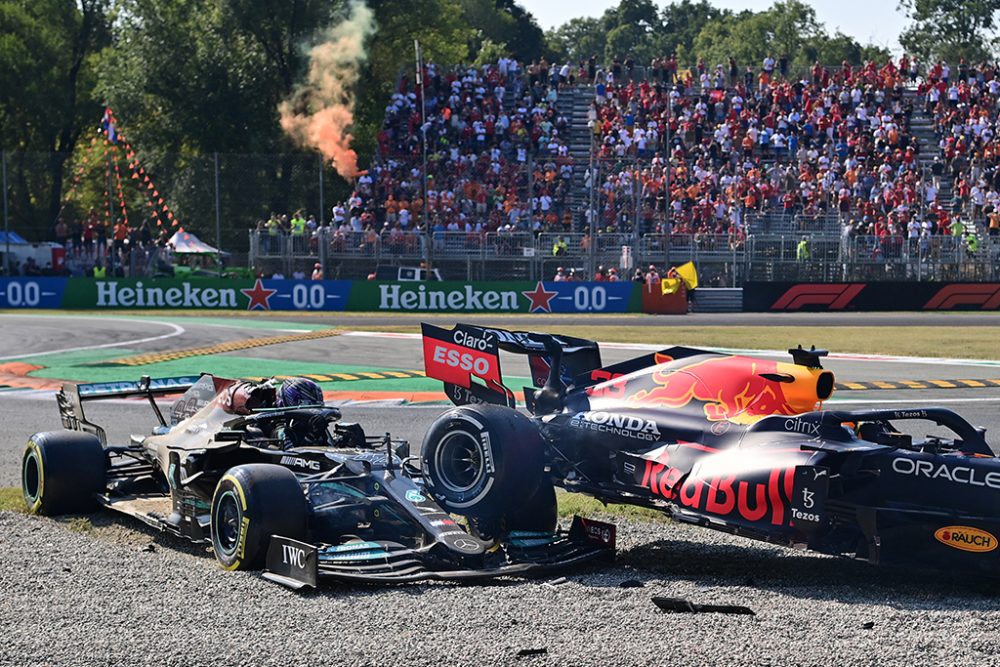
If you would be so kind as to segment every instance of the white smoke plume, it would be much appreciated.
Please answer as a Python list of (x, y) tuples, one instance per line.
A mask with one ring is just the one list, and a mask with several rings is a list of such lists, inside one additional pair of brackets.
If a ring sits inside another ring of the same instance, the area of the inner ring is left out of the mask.
[(330, 27), (323, 36), (322, 42), (311, 48), (309, 69), (306, 81), (295, 90), (290, 98), (279, 105), (281, 127), (301, 146), (318, 149), (345, 179), (353, 179), (358, 175), (357, 154), (351, 147), (353, 137), (349, 130), (353, 124), (355, 97), (353, 89), (358, 80), (360, 65), (368, 58), (364, 48), (365, 39), (375, 32), (374, 14), (362, 0), (352, 0), (348, 17), (345, 21)]

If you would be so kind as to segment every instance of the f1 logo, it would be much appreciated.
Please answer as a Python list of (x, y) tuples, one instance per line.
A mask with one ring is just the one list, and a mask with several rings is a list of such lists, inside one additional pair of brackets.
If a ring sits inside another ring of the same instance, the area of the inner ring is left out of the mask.
[(1000, 284), (954, 284), (943, 287), (923, 306), (923, 310), (950, 310), (960, 306), (978, 306), (982, 310), (995, 310), (1000, 308)]
[(865, 288), (866, 284), (841, 284), (798, 284), (790, 288), (770, 306), (770, 310), (796, 311), (808, 306), (827, 306), (826, 310), (844, 310)]
[(291, 545), (286, 544), (282, 545), (283, 555), (283, 563), (301, 569), (305, 569), (306, 563), (306, 554), (305, 550)]

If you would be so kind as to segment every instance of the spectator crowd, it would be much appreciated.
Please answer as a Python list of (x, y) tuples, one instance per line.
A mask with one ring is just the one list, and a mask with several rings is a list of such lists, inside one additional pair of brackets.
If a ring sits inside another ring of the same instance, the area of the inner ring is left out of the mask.
[[(335, 250), (371, 251), (380, 243), (389, 249), (414, 251), (426, 235), (439, 240), (445, 232), (465, 232), (470, 248), (479, 248), (486, 234), (580, 232), (602, 234), (690, 235), (696, 239), (726, 239), (731, 247), (741, 246), (749, 232), (770, 232), (770, 221), (791, 221), (797, 233), (823, 232), (825, 221), (838, 220), (843, 235), (895, 239), (987, 232), (1000, 235), (1000, 154), (995, 143), (1000, 87), (995, 66), (935, 63), (926, 68), (905, 55), (897, 60), (831, 67), (817, 63), (800, 75), (791, 75), (787, 58), (766, 58), (758, 68), (738, 66), (732, 59), (711, 69), (704, 61), (682, 70), (674, 57), (654, 59), (646, 69), (625, 58), (602, 68), (594, 57), (574, 65), (522, 64), (506, 57), (489, 66), (445, 68), (427, 62), (420, 87), (404, 76), (388, 103), (378, 141), (378, 159), (358, 180), (349, 200), (334, 207), (329, 221), (275, 216), (257, 225), (262, 235), (286, 234), (313, 250), (321, 237)], [(573, 124), (557, 103), (566, 86), (579, 82), (593, 86), (586, 124), (592, 160), (576, 166), (569, 152)], [(931, 119), (938, 145), (921, 144), (913, 129), (914, 114)]]
[[(912, 240), (935, 235), (1000, 235), (1000, 151), (997, 146), (1000, 82), (995, 65), (937, 62), (925, 67), (905, 55), (885, 62), (829, 67), (816, 62), (809, 70), (791, 74), (787, 57), (767, 58), (756, 67), (741, 67), (732, 58), (711, 68), (703, 61), (683, 69), (673, 56), (658, 58), (642, 69), (628, 58), (602, 66), (595, 57), (574, 64), (524, 63), (505, 57), (489, 65), (448, 67), (425, 62), (420, 86), (404, 75), (386, 106), (374, 164), (357, 178), (351, 196), (322, 216), (273, 213), (255, 224), (261, 254), (278, 254), (289, 247), (296, 254), (316, 254), (322, 242), (333, 252), (418, 251), (424, 238), (465, 237), (469, 248), (481, 248), (486, 235), (587, 233), (629, 235), (643, 234), (725, 238), (733, 246), (742, 244), (748, 232), (768, 233), (771, 221), (791, 221), (796, 233), (824, 231), (827, 220), (839, 221), (843, 235)], [(92, 272), (95, 267), (127, 267), (143, 276), (173, 260), (165, 237), (145, 225), (132, 230), (120, 222), (111, 227), (93, 212), (80, 221), (57, 221), (54, 237), (67, 247), (68, 265), (76, 272)], [(586, 119), (573, 124), (569, 105), (559, 105), (560, 95), (579, 82), (592, 88)], [(915, 116), (930, 122), (937, 145), (920, 141), (913, 128)], [(571, 140), (591, 146), (589, 164), (573, 163)]]

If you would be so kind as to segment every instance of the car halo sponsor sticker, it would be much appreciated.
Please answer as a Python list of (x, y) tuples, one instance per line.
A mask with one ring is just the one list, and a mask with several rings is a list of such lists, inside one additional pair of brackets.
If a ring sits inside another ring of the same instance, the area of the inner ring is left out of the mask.
[(997, 539), (993, 534), (977, 528), (965, 526), (946, 526), (935, 531), (934, 535), (937, 540), (947, 546), (964, 551), (983, 553), (995, 550), (998, 545)]

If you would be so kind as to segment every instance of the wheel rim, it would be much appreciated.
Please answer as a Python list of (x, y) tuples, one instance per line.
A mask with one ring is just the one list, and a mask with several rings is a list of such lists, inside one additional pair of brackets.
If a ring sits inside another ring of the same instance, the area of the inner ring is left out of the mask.
[(24, 461), (22, 485), (24, 497), (30, 507), (38, 501), (41, 490), (41, 469), (36, 452), (32, 449), (26, 456)]
[(486, 472), (480, 443), (476, 437), (464, 431), (456, 431), (445, 435), (437, 449), (435, 462), (440, 484), (447, 490), (454, 493), (466, 493), (477, 485)]
[(213, 520), (215, 528), (217, 547), (220, 553), (226, 556), (234, 555), (239, 545), (242, 526), (242, 510), (235, 493), (228, 489), (220, 496)]

